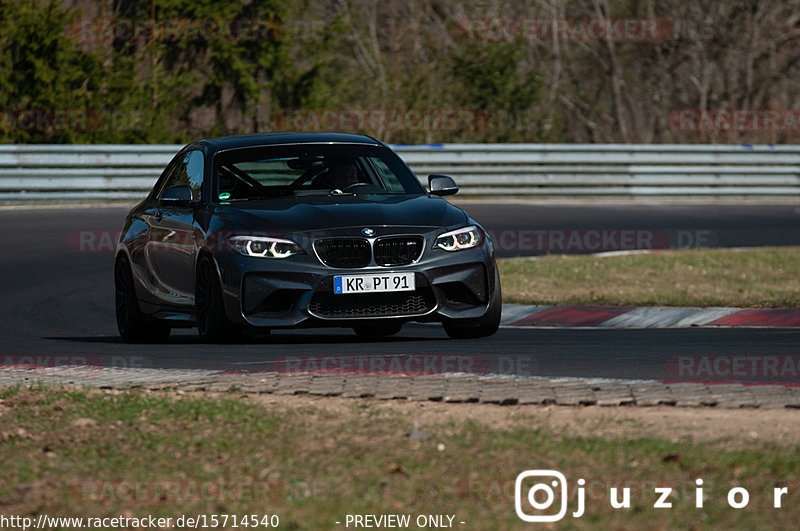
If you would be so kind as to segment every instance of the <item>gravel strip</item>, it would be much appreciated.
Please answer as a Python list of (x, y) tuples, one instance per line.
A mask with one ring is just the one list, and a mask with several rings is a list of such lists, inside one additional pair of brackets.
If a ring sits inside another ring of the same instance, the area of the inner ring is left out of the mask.
[(72, 385), (105, 388), (177, 389), (187, 391), (238, 391), (246, 393), (305, 394), (321, 396), (370, 397), (389, 400), (438, 401), (466, 403), (515, 404), (539, 404), (617, 406), (646, 406), (669, 405), (681, 407), (755, 408), (769, 409), (784, 408), (800, 408), (800, 387), (790, 385), (735, 383), (713, 384), (689, 382), (683, 383), (664, 383), (656, 381), (517, 377), (487, 375), (479, 378), (464, 374), (407, 376), (324, 373), (287, 374), (275, 372), (227, 374), (204, 370), (92, 368), (48, 368), (44, 369), (0, 369), (0, 386)]

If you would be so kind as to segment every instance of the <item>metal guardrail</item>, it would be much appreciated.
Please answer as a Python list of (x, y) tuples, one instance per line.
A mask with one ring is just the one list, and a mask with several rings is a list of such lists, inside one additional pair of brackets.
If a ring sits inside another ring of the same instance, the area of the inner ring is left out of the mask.
[[(402, 145), (392, 146), (424, 182), (427, 175), (437, 173), (453, 175), (464, 195), (547, 197), (712, 198), (800, 198), (800, 146), (695, 145), (563, 144), (442, 144), (416, 146)], [(141, 198), (151, 187), (163, 168), (182, 146), (176, 145), (0, 145), (0, 202), (24, 202), (121, 199), (130, 200)]]

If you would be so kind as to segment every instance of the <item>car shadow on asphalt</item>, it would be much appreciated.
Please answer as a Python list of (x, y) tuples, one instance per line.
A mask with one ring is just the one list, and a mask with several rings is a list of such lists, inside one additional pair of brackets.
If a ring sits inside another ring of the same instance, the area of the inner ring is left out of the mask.
[[(306, 331), (302, 332), (292, 331), (282, 331), (272, 334), (243, 337), (227, 342), (216, 343), (216, 345), (290, 344), (320, 344), (343, 343), (361, 344), (370, 343), (399, 343), (423, 341), (449, 341), (446, 335), (442, 332), (434, 328), (430, 331), (417, 329), (407, 331), (403, 330), (397, 335), (375, 338), (361, 337), (342, 329), (341, 333), (336, 334)], [(166, 341), (130, 343), (117, 336), (59, 336), (41, 337), (46, 340), (98, 344), (107, 344), (130, 345), (135, 344), (154, 345), (158, 344), (175, 345), (207, 345), (194, 334), (173, 334)]]

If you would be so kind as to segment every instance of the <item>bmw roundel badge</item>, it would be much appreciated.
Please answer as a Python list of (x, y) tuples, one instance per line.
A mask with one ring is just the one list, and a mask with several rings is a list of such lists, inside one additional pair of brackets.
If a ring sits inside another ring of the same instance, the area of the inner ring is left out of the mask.
[(363, 230), (362, 228), (362, 233), (367, 236), (371, 236), (375, 234), (375, 232), (373, 229), (369, 228), (364, 228)]

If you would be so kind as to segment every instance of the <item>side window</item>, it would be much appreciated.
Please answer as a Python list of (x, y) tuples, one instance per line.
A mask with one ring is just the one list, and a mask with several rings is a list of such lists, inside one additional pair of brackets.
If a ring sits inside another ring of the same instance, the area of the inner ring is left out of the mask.
[(160, 198), (166, 189), (172, 186), (183, 184), (190, 184), (193, 194), (193, 200), (197, 200), (201, 198), (204, 169), (204, 157), (201, 151), (197, 150), (190, 150), (184, 157), (182, 161), (177, 164), (166, 178), (158, 194)]
[(197, 201), (202, 198), (202, 188), (204, 172), (204, 156), (202, 152), (198, 150), (192, 150), (187, 155), (183, 162), (186, 164), (186, 172), (188, 181), (191, 186), (193, 194), (193, 200)]
[(152, 192), (152, 196), (159, 199), (161, 195), (166, 187), (168, 182), (172, 181), (172, 176), (175, 172), (176, 168), (179, 166), (179, 162), (172, 161), (162, 173), (155, 185)]

